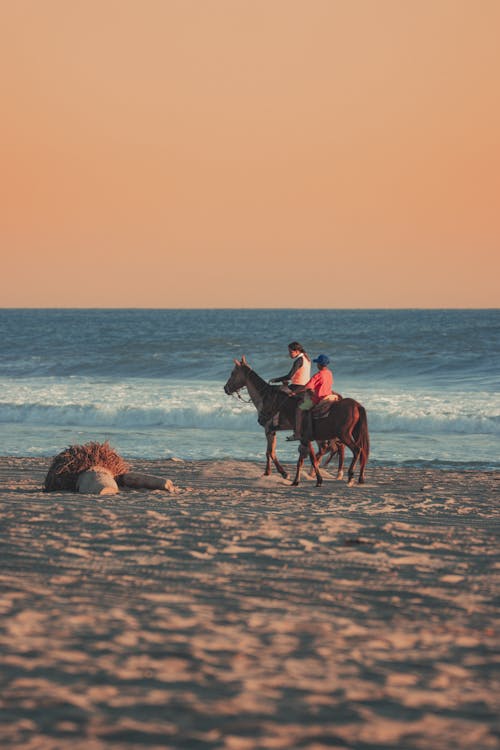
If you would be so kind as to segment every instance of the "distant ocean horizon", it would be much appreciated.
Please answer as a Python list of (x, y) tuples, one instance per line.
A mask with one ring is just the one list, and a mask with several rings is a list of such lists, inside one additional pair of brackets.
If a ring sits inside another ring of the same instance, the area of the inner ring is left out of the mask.
[[(252, 367), (266, 380), (288, 371), (287, 343), (298, 339), (312, 357), (324, 352), (330, 357), (337, 390), (360, 401), (367, 409), (371, 443), (370, 464), (379, 465), (496, 469), (500, 466), (500, 309), (246, 309), (0, 308), (0, 455), (51, 457), (70, 444), (106, 440), (126, 458), (158, 458), (263, 460), (265, 441), (254, 407), (224, 394), (223, 389), (235, 359), (245, 354)], [(278, 452), (283, 461), (296, 461), (297, 447), (278, 435)]]

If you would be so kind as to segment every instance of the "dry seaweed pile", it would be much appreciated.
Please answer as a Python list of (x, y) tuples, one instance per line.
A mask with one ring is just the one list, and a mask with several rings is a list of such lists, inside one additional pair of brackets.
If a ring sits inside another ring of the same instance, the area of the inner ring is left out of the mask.
[(73, 445), (64, 450), (54, 458), (46, 476), (44, 484), (44, 491), (76, 491), (76, 484), (79, 474), (97, 466), (107, 469), (115, 478), (128, 471), (130, 467), (110, 446), (108, 442), (102, 443), (90, 442), (83, 445)]

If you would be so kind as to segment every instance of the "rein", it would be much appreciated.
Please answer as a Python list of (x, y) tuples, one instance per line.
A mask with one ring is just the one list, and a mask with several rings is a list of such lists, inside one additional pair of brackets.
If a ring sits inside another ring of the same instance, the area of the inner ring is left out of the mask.
[(231, 394), (232, 396), (236, 396), (239, 400), (246, 404), (253, 403), (251, 398), (250, 398), (247, 400), (246, 400), (241, 396), (240, 391), (242, 389), (238, 389)]

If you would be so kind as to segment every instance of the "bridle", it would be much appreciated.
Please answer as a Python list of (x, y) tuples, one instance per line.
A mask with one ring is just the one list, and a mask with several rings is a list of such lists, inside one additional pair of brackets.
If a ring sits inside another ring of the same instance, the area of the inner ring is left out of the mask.
[(229, 394), (230, 396), (238, 398), (242, 403), (248, 404), (253, 403), (252, 398), (251, 400), (250, 396), (248, 400), (246, 400), (241, 396), (240, 392), (242, 389), (247, 387), (246, 385), (242, 385), (234, 390)]
[[(234, 396), (235, 396), (241, 401), (246, 404), (253, 403), (252, 398), (251, 400), (250, 396), (248, 400), (246, 400), (241, 396), (240, 392), (241, 388), (234, 391), (229, 395)], [(243, 388), (247, 386), (242, 386), (242, 388)]]

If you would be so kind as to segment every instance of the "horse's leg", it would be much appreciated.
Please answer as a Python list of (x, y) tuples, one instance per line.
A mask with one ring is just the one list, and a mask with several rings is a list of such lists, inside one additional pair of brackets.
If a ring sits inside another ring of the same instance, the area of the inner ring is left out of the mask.
[(369, 452), (369, 438), (366, 412), (364, 407), (359, 407), (358, 430), (357, 428), (358, 440), (361, 449), (360, 458), (360, 466), (359, 483), (361, 484), (365, 482), (365, 468), (368, 460)]
[[(315, 455), (318, 464), (320, 466), (321, 460), (326, 453), (331, 444), (327, 441), (318, 442), (318, 451)], [(314, 464), (311, 468), (309, 476), (312, 478), (316, 475)], [(325, 465), (326, 466), (331, 459), (331, 455)]]
[(327, 451), (329, 455), (323, 465), (324, 469), (328, 466), (332, 459), (337, 453), (337, 448), (334, 440), (330, 440), (325, 447), (325, 454)]
[(346, 444), (353, 454), (351, 462), (348, 469), (348, 479), (347, 486), (353, 486), (354, 482), (354, 478), (353, 477), (354, 473), (354, 469), (357, 461), (357, 448), (353, 442), (348, 441)]
[(338, 467), (336, 480), (342, 480), (344, 473), (343, 468), (344, 470), (344, 465), (345, 447), (343, 443), (338, 443), (337, 447), (338, 455)]
[(361, 447), (355, 439), (353, 434), (356, 425), (359, 419), (359, 411), (355, 407), (350, 413), (338, 436), (341, 442), (351, 450), (353, 457), (348, 470), (348, 486), (353, 486), (354, 482), (354, 473), (356, 465), (362, 451)]
[(352, 424), (348, 424), (342, 431), (339, 437), (342, 443), (349, 448), (353, 455), (351, 462), (348, 469), (348, 486), (353, 486), (354, 482), (354, 471), (359, 456), (360, 450), (355, 441), (352, 435), (352, 431), (351, 430)]
[(354, 486), (354, 473), (357, 461), (360, 460), (360, 471), (358, 481), (359, 485), (365, 483), (365, 469), (367, 461), (367, 457), (365, 451), (353, 442), (353, 447), (349, 446), (353, 453), (353, 459), (349, 468), (348, 477), (348, 486)]
[(364, 477), (365, 469), (368, 457), (368, 453), (364, 445), (362, 440), (360, 441), (359, 437), (355, 439), (353, 433), (356, 425), (361, 417), (359, 411), (354, 414), (350, 425), (346, 425), (345, 432), (347, 439), (341, 438), (353, 453), (353, 458), (348, 471), (348, 486), (354, 486), (354, 473), (357, 461), (360, 460), (360, 467), (359, 482), (361, 485), (365, 481)]
[(296, 467), (296, 473), (294, 479), (292, 483), (293, 486), (299, 486), (300, 476), (301, 471), (304, 461), (305, 457), (308, 451), (308, 446), (300, 443), (299, 448), (299, 456)]
[[(309, 454), (311, 463), (316, 476), (316, 486), (321, 486), (323, 480), (321, 474), (319, 470), (319, 465), (314, 448), (311, 441), (309, 444)], [(302, 449), (302, 444), (301, 447)]]
[(267, 435), (266, 466), (265, 476), (271, 475), (271, 460), (272, 460), (277, 470), (285, 480), (288, 478), (288, 473), (281, 464), (278, 459), (276, 453), (276, 432), (268, 432)]
[(329, 455), (323, 466), (326, 468), (335, 455), (338, 455), (338, 466), (336, 480), (343, 480), (344, 456), (345, 452), (345, 448), (344, 444), (340, 442), (335, 439), (332, 439), (329, 444)]
[(363, 449), (360, 454), (360, 471), (359, 478), (358, 482), (361, 484), (365, 483), (365, 469), (367, 461), (367, 457), (365, 452)]
[(266, 452), (266, 466), (264, 474), (265, 476), (269, 476), (271, 473), (271, 465), (272, 455), (275, 447), (276, 439), (276, 434), (273, 432), (266, 432), (267, 445)]
[(348, 469), (348, 479), (347, 486), (354, 486), (354, 473), (356, 464), (361, 451), (354, 441), (350, 436), (346, 436), (343, 441), (351, 451), (353, 455), (352, 460)]

